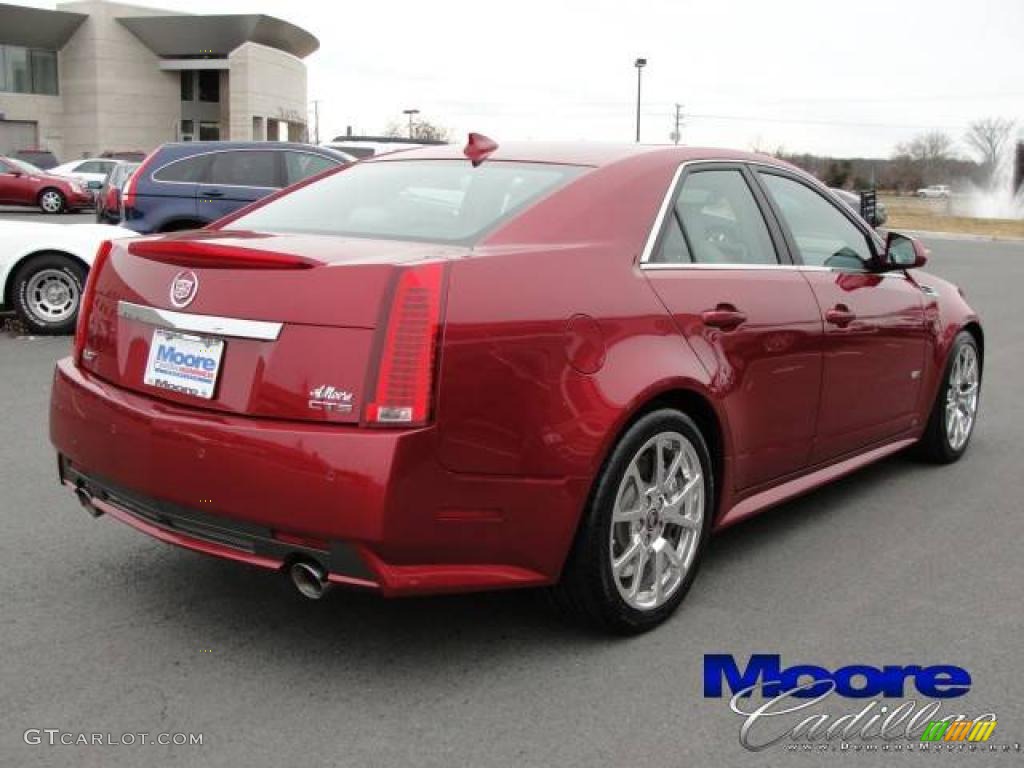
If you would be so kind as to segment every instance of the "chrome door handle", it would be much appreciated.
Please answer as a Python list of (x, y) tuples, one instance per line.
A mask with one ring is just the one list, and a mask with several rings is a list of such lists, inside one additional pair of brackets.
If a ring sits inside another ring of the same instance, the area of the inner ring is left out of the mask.
[(849, 309), (845, 304), (839, 304), (833, 308), (826, 311), (825, 316), (828, 323), (841, 327), (845, 327), (851, 323), (856, 319), (856, 314)]
[(730, 304), (719, 304), (715, 309), (702, 312), (701, 317), (704, 324), (708, 326), (718, 328), (724, 330), (733, 330), (747, 320), (747, 316)]

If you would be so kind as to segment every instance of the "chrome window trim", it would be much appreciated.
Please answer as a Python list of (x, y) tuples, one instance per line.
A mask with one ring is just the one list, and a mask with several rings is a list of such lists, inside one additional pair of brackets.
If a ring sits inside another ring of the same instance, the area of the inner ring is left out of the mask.
[(282, 323), (276, 322), (184, 313), (136, 304), (121, 299), (118, 303), (118, 315), (123, 318), (180, 331), (189, 331), (202, 334), (270, 341), (277, 340), (283, 327)]
[(839, 274), (864, 275), (872, 275), (882, 278), (905, 278), (906, 276), (902, 270), (895, 270), (887, 272), (876, 272), (868, 270), (858, 270), (818, 265), (788, 264), (770, 264), (766, 263), (754, 264), (726, 263), (719, 264), (709, 263), (648, 263), (639, 265), (642, 271), (686, 270), (719, 271), (782, 271), (805, 272), (827, 272)]
[[(870, 270), (844, 270), (826, 266), (782, 263), (774, 264), (695, 264), (649, 263), (669, 209), (680, 178), (688, 166), (697, 165), (724, 164), (764, 168), (777, 171), (785, 175), (800, 175), (789, 168), (764, 161), (721, 158), (685, 160), (677, 168), (665, 193), (656, 218), (647, 238), (639, 260), (639, 266), (642, 270), (681, 269), (801, 269), (813, 271), (826, 271), (849, 272), (857, 274), (880, 274), (888, 277), (888, 273), (877, 273)], [(850, 219), (841, 208), (836, 208), (867, 238), (871, 239), (877, 248), (882, 242), (880, 236), (872, 230), (865, 231), (857, 221)]]
[(641, 268), (645, 267), (651, 257), (658, 238), (662, 230), (665, 218), (671, 203), (680, 178), (687, 166), (693, 163), (688, 161), (680, 164), (675, 171), (664, 196), (653, 225), (649, 233), (641, 254), (640, 263)]
[[(678, 166), (666, 191), (654, 223), (643, 248), (639, 262), (641, 267), (645, 267), (651, 257), (680, 178), (688, 166), (696, 165), (723, 164), (742, 166), (758, 166), (786, 171), (786, 168), (759, 161), (722, 158), (712, 158), (710, 159), (699, 159), (684, 161)], [(761, 266), (769, 268), (788, 265), (780, 264), (775, 265), (767, 264)], [(761, 203), (757, 203), (759, 210)]]

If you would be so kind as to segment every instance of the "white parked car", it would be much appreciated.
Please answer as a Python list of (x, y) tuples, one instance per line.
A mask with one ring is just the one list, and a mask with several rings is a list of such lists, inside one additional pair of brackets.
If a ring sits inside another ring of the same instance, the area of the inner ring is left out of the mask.
[(135, 232), (121, 227), (97, 224), (62, 224), (10, 221), (0, 221), (0, 311), (15, 312), (31, 333), (44, 334), (71, 333), (74, 329), (85, 280), (99, 246), (105, 240), (139, 236)]
[(123, 161), (107, 158), (86, 158), (56, 166), (48, 171), (52, 174), (77, 179), (83, 182), (90, 188), (96, 190), (100, 188), (112, 169)]
[(945, 185), (930, 185), (930, 186), (923, 188), (917, 190), (917, 196), (921, 198), (947, 198), (951, 197), (951, 191), (949, 186)]

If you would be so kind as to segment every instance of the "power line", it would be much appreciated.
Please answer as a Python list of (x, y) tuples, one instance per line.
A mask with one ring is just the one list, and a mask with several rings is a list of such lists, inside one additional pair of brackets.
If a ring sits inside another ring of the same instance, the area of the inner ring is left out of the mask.
[(697, 113), (688, 113), (687, 117), (695, 119), (746, 122), (758, 122), (853, 127), (864, 128), (931, 129), (964, 130), (968, 126), (964, 124), (953, 126), (949, 125), (921, 124), (897, 124), (805, 118), (789, 118), (763, 117), (748, 115), (736, 115)]

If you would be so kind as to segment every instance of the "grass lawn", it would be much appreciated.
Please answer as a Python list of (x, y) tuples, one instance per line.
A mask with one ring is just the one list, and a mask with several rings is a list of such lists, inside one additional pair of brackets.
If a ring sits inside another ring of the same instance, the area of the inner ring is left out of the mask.
[(879, 200), (884, 203), (888, 211), (888, 219), (884, 228), (896, 230), (902, 229), (1014, 238), (1024, 238), (1024, 219), (984, 219), (952, 215), (950, 201), (939, 199), (921, 199), (913, 197), (880, 196)]

